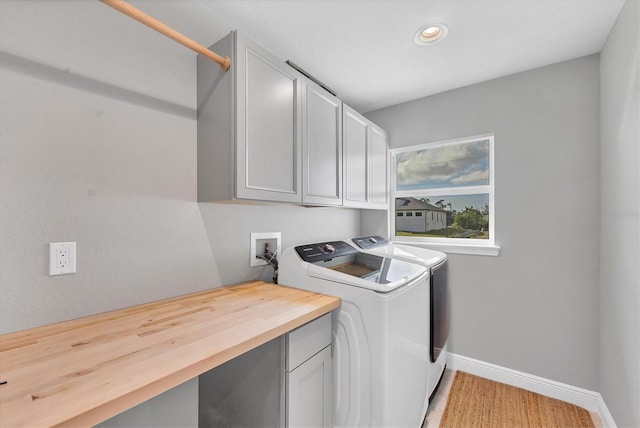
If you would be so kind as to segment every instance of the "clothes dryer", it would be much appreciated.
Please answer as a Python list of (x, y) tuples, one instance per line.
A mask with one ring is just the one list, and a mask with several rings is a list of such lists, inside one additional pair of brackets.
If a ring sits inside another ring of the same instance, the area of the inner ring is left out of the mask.
[(316, 292), (337, 296), (342, 299), (341, 307), (332, 313), (332, 333), (334, 380), (334, 409), (333, 426), (338, 427), (418, 427), (422, 424), (424, 399), (427, 393), (428, 330), (428, 313), (421, 306), (428, 298), (428, 270), (422, 266), (362, 252), (343, 241), (333, 241), (288, 248), (283, 252), (279, 265), (279, 283)]
[[(428, 249), (393, 243), (377, 235), (354, 237), (350, 241), (355, 247), (366, 253), (417, 264), (426, 267), (429, 272), (428, 282), (430, 291), (428, 300), (425, 304), (429, 312), (429, 339), (428, 380), (428, 398), (432, 397), (435, 392), (446, 367), (447, 357), (447, 344), (449, 329), (449, 314), (450, 310), (448, 276), (448, 261), (445, 253)], [(428, 402), (425, 406), (425, 413), (428, 406)]]

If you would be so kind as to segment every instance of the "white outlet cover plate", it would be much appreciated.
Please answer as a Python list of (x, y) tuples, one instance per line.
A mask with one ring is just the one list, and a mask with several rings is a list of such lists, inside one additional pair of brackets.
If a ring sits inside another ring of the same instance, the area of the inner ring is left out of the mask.
[(63, 242), (59, 243), (49, 243), (49, 276), (76, 273), (76, 242)]
[(281, 232), (269, 232), (265, 233), (250, 233), (250, 267), (263, 266), (268, 264), (266, 261), (256, 258), (257, 252), (257, 244), (258, 240), (269, 239), (267, 240), (275, 239), (277, 243), (276, 245), (275, 252), (276, 258), (279, 258), (280, 253), (281, 241)]

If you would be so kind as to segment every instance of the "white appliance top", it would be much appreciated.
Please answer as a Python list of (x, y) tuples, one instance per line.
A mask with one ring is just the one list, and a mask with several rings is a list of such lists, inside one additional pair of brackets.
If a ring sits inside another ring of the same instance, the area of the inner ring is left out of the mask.
[(367, 236), (352, 238), (352, 242), (364, 251), (382, 256), (406, 261), (412, 263), (417, 263), (426, 266), (433, 266), (443, 261), (447, 258), (446, 254), (438, 251), (399, 244), (394, 244), (379, 236), (374, 235), (372, 236)]
[(427, 273), (427, 269), (420, 265), (361, 252), (343, 241), (326, 242), (299, 246), (294, 248), (301, 260), (308, 263), (308, 275), (313, 277), (369, 289), (381, 293), (385, 293), (407, 284)]

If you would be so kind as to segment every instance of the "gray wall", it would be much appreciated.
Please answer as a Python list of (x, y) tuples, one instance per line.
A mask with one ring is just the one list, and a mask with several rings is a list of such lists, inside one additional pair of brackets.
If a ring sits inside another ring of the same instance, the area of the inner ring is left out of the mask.
[[(282, 231), (283, 246), (323, 239), (338, 239), (359, 233), (359, 211), (346, 209), (200, 204), (196, 203), (196, 58), (195, 54), (99, 2), (1, 0), (0, 5), (0, 251), (0, 334), (255, 278), (271, 280), (271, 267), (249, 268), (249, 233)], [(137, 1), (142, 9), (207, 45), (230, 30), (192, 2)], [(48, 242), (77, 241), (77, 274), (48, 277)], [(194, 401), (197, 387), (182, 388), (177, 394), (188, 395), (175, 403)]]
[[(597, 389), (598, 352), (599, 156), (599, 58), (594, 55), (458, 89), (369, 113), (368, 117), (388, 131), (392, 147), (401, 147), (495, 132), (495, 193), (496, 243), (502, 247), (499, 257), (460, 255), (450, 255), (452, 310), (450, 351), (458, 354), (593, 390)], [(380, 225), (379, 215), (372, 219), (363, 213), (362, 227)]]
[[(351, 209), (311, 208), (284, 205), (196, 204), (195, 54), (98, 2), (40, 1), (1, 1), (0, 6), (0, 110), (0, 296), (0, 334), (253, 278), (271, 279), (271, 267), (249, 268), (249, 233), (282, 231), (283, 246), (354, 235), (359, 231), (359, 212)], [(48, 277), (48, 242), (77, 241), (78, 274)], [(215, 32), (201, 30), (203, 10), (187, 3), (177, 5), (185, 15), (194, 14), (189, 32), (211, 41), (229, 30), (221, 22)], [(142, 2), (136, 3), (161, 20), (168, 2)]]
[(640, 277), (638, 263), (640, 259), (639, 243), (640, 239), (639, 219), (640, 155), (639, 145), (640, 139), (639, 109), (640, 99), (640, 28), (639, 24), (640, 6), (639, 1), (627, 1), (601, 53), (601, 220), (600, 327), (601, 348), (600, 353), (599, 389), (618, 426), (623, 427), (640, 426)]

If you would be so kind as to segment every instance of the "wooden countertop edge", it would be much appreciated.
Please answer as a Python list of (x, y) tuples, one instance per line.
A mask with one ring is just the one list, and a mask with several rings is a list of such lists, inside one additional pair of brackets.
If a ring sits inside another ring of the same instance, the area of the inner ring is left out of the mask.
[[(204, 373), (236, 357), (307, 323), (340, 307), (341, 299), (326, 295), (326, 301), (294, 318), (254, 336), (250, 336), (237, 344), (215, 353), (199, 361), (167, 374), (146, 385), (127, 392), (108, 402), (104, 403), (61, 421), (54, 422), (52, 426), (93, 426), (127, 410)], [(248, 281), (243, 283), (219, 287), (221, 289), (248, 284), (256, 281)], [(188, 295), (162, 299), (167, 302), (176, 301)], [(90, 319), (104, 315), (103, 313), (82, 318)], [(60, 323), (50, 325), (53, 327)]]
[(339, 307), (342, 302), (338, 299), (330, 304), (308, 313), (269, 331), (249, 339), (236, 346), (227, 349), (223, 352), (213, 355), (205, 360), (159, 379), (153, 383), (133, 391), (97, 408), (89, 410), (82, 414), (56, 425), (56, 427), (75, 426), (93, 426), (134, 407), (144, 402), (208, 371), (238, 356), (303, 325)]

